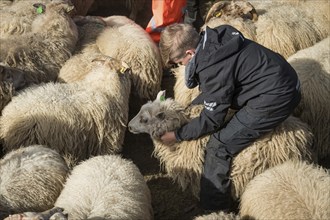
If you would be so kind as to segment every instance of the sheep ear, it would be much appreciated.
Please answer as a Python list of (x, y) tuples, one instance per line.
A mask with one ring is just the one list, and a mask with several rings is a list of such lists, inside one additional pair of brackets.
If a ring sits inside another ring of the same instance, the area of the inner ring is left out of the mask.
[(163, 112), (159, 112), (158, 114), (157, 112), (156, 118), (162, 120), (166, 119), (165, 118), (165, 113)]
[(166, 95), (166, 90), (161, 90), (160, 93), (159, 91), (155, 100), (156, 102), (156, 100), (161, 101), (165, 101)]
[(36, 8), (36, 12), (39, 14), (41, 14), (45, 12), (46, 8), (46, 6), (44, 4), (40, 3), (36, 3), (32, 5)]

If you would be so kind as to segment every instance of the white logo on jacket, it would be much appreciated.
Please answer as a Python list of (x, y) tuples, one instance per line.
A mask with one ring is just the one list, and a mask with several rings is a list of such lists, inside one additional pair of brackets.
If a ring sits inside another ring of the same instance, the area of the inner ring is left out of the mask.
[(214, 107), (218, 106), (217, 105), (217, 103), (215, 102), (206, 102), (204, 99), (204, 105), (205, 109), (206, 109), (210, 111), (214, 111)]

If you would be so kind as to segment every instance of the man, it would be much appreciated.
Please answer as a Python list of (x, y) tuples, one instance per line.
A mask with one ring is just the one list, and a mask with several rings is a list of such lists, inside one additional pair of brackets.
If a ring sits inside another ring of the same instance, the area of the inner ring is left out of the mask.
[[(172, 24), (164, 29), (161, 35), (160, 48), (163, 60), (165, 64), (172, 62), (185, 65), (185, 83), (188, 88), (199, 86), (201, 93), (193, 102), (193, 104), (204, 104), (204, 108), (200, 115), (176, 131), (167, 132), (160, 138), (164, 143), (169, 145), (179, 141), (196, 139), (207, 134), (212, 134), (207, 146), (203, 172), (201, 180), (200, 199), (202, 208), (209, 210), (227, 210), (231, 208), (232, 201), (230, 193), (230, 168), (233, 157), (261, 136), (271, 131), (291, 114), (300, 101), (300, 85), (296, 72), (282, 56), (244, 37), (239, 31), (228, 25), (223, 25), (213, 29), (208, 28), (199, 35), (193, 27), (187, 24)], [(224, 119), (229, 107), (238, 110), (231, 120), (224, 125)]]

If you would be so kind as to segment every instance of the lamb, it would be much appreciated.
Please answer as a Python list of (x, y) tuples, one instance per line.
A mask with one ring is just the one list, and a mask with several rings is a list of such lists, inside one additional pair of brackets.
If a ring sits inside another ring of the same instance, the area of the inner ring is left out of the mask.
[[(204, 158), (204, 149), (210, 136), (205, 136), (196, 140), (180, 142), (174, 145), (174, 150), (159, 141), (159, 137), (166, 131), (174, 130), (194, 117), (201, 111), (201, 106), (192, 107), (185, 110), (180, 104), (171, 99), (167, 99), (163, 101), (157, 100), (151, 101), (142, 106), (140, 111), (128, 124), (129, 131), (135, 134), (140, 133), (148, 133), (152, 137), (155, 149), (153, 153), (155, 157), (159, 159), (161, 164), (169, 175), (175, 181), (179, 183), (183, 190), (190, 186), (194, 195), (198, 196), (199, 188), (199, 181), (202, 170), (202, 166)], [(232, 190), (232, 195), (237, 200), (242, 194), (246, 185), (253, 177), (267, 169), (290, 159), (303, 160), (311, 160), (311, 147), (313, 136), (307, 125), (294, 117), (290, 117), (271, 133), (261, 138), (244, 150), (234, 158), (231, 173), (231, 177), (233, 185)]]
[(329, 135), (330, 127), (330, 112), (328, 106), (330, 106), (330, 87), (329, 89), (330, 81), (330, 53), (329, 49), (330, 41), (330, 37), (329, 37), (309, 48), (299, 51), (288, 58), (288, 62), (293, 66), (297, 73), (301, 83), (302, 100), (294, 112), (294, 115), (306, 123), (310, 125), (315, 137), (315, 141), (314, 143), (319, 159), (323, 159), (330, 155), (330, 147), (329, 149), (330, 139)]
[(55, 81), (59, 71), (64, 62), (70, 57), (78, 38), (77, 28), (68, 13), (73, 9), (73, 6), (67, 3), (67, 0), (63, 0), (59, 1), (54, 1), (46, 6), (41, 4), (35, 4), (35, 6), (43, 8), (44, 13), (38, 15), (32, 24), (32, 32), (19, 36), (15, 36), (5, 39), (0, 39), (0, 62), (3, 62), (7, 66), (21, 69), (22, 71), (26, 71), (25, 78), (27, 80), (27, 84), (32, 83), (38, 84), (44, 82)]
[(240, 210), (240, 215), (242, 219), (326, 219), (330, 219), (330, 212), (329, 208), (330, 202), (330, 176), (329, 171), (319, 166), (301, 161), (287, 161), (287, 162), (269, 169), (252, 179), (246, 187), (241, 199)]
[(83, 81), (72, 83), (50, 83), (28, 88), (20, 92), (3, 110), (0, 119), (0, 138), (3, 142), (3, 146), (6, 151), (11, 150), (18, 146), (26, 146), (34, 144), (46, 144), (49, 148), (57, 150), (62, 155), (72, 158), (73, 163), (80, 161), (94, 155), (117, 153), (121, 151), (127, 123), (128, 119), (128, 99), (130, 92), (130, 80), (128, 75), (130, 71), (126, 64), (106, 56), (96, 57), (93, 62), (93, 67)]
[(151, 205), (151, 194), (143, 177), (138, 168), (132, 161), (122, 158), (118, 155), (106, 155), (102, 156), (96, 156), (85, 161), (73, 168), (71, 175), (68, 178), (63, 190), (56, 201), (55, 206), (63, 208), (64, 212), (68, 214), (68, 219), (153, 219), (153, 213)]
[(0, 217), (3, 217), (8, 214), (29, 211), (34, 211), (39, 212), (51, 208), (60, 194), (62, 190), (69, 171), (68, 167), (63, 158), (55, 151), (41, 145), (32, 145), (12, 151), (5, 155), (0, 161)]
[[(108, 27), (104, 29), (97, 38), (95, 44), (86, 46), (78, 56), (85, 57), (87, 60), (91, 49), (93, 53), (98, 52), (126, 62), (130, 67), (132, 71), (131, 77), (132, 87), (130, 106), (131, 109), (136, 106), (140, 107), (144, 102), (155, 98), (160, 88), (162, 76), (162, 67), (160, 54), (156, 45), (145, 31), (133, 21), (123, 16), (112, 16), (102, 19), (107, 23)], [(72, 64), (65, 64), (61, 70), (59, 75), (59, 79), (65, 82), (71, 82), (75, 75), (83, 75), (80, 67), (73, 66)]]

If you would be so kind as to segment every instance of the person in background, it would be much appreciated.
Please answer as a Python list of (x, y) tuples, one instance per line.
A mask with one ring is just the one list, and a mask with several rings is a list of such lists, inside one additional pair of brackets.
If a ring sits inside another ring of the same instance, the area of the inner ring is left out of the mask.
[(158, 44), (160, 39), (160, 34), (163, 29), (167, 26), (174, 23), (185, 23), (193, 25), (197, 31), (202, 26), (204, 22), (200, 15), (199, 10), (199, 0), (152, 0), (152, 8), (153, 16), (149, 22), (145, 30), (149, 33), (152, 39)]
[[(230, 169), (233, 158), (257, 139), (271, 131), (288, 117), (301, 100), (300, 85), (296, 72), (288, 62), (280, 55), (251, 40), (247, 39), (234, 27), (227, 25), (222, 25), (213, 29), (207, 27), (200, 35), (194, 27), (188, 24), (171, 24), (162, 31), (159, 46), (164, 63), (173, 63), (185, 65), (185, 83), (188, 88), (199, 86), (201, 94), (191, 103), (205, 105), (199, 116), (175, 131), (166, 132), (161, 138), (164, 144), (171, 145), (177, 142), (196, 139), (205, 135), (212, 135), (207, 145), (200, 186), (200, 205), (204, 210), (217, 211), (215, 210), (231, 211), (233, 203), (231, 196), (231, 190)], [(225, 124), (224, 120), (229, 108), (237, 110), (234, 116)]]

